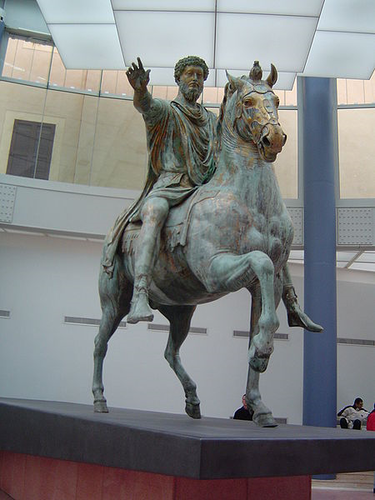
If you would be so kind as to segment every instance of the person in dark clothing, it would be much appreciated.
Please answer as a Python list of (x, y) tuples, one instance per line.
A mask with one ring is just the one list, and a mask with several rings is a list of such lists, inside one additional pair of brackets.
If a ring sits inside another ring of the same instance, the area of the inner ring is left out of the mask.
[(246, 395), (245, 393), (242, 397), (242, 402), (243, 406), (241, 408), (237, 409), (235, 413), (234, 414), (233, 419), (246, 420), (252, 420), (253, 411), (252, 410), (248, 408), (246, 401)]

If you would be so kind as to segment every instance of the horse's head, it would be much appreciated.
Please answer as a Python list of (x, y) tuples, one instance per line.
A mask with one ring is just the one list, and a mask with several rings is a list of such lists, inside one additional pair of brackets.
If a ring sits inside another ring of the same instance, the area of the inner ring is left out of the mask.
[(277, 80), (277, 69), (271, 64), (271, 72), (266, 80), (262, 80), (262, 71), (257, 60), (255, 63), (248, 76), (242, 76), (238, 79), (226, 73), (229, 81), (226, 86), (222, 113), (224, 113), (224, 108), (231, 109), (231, 113), (233, 121), (233, 126), (244, 141), (253, 141), (256, 145), (260, 155), (266, 162), (273, 162), (285, 143), (287, 136), (283, 131), (278, 121), (278, 110), (279, 100), (272, 89)]

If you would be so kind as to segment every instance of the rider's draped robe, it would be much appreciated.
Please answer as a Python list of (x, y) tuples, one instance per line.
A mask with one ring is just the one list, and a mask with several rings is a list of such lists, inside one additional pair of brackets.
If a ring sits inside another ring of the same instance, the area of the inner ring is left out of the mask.
[(178, 204), (191, 194), (196, 188), (209, 180), (214, 172), (215, 162), (216, 116), (198, 103), (194, 108), (185, 106), (176, 101), (169, 102), (157, 99), (153, 99), (151, 108), (142, 114), (146, 125), (147, 142), (149, 158), (146, 184), (138, 200), (119, 215), (104, 242), (102, 265), (105, 271), (112, 277), (114, 258), (125, 227), (128, 223), (140, 220), (140, 214), (145, 200), (154, 197), (161, 197), (167, 200), (170, 207)]

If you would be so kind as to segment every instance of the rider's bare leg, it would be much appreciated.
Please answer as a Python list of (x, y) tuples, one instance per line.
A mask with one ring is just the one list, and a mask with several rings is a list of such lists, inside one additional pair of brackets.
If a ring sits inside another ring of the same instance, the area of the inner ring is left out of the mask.
[(143, 321), (152, 321), (154, 316), (149, 304), (148, 293), (156, 256), (157, 256), (160, 248), (160, 234), (166, 218), (169, 212), (169, 206), (166, 199), (153, 197), (145, 202), (141, 212), (142, 226), (136, 243), (134, 288), (130, 311), (127, 318), (127, 323), (134, 324)]
[(303, 312), (298, 302), (298, 298), (295, 291), (287, 264), (284, 265), (283, 272), (283, 288), (282, 299), (287, 310), (288, 322), (289, 326), (293, 327), (296, 326), (301, 327), (312, 332), (322, 332), (323, 328), (322, 326), (313, 322), (306, 313)]

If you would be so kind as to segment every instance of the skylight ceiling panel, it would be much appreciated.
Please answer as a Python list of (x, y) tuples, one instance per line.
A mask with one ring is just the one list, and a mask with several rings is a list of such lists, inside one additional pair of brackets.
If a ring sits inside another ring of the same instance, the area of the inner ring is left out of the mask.
[[(278, 72), (278, 79), (276, 83), (273, 88), (276, 90), (292, 90), (295, 81), (296, 73)], [(217, 87), (224, 87), (228, 80), (226, 75), (225, 70), (217, 70)], [(251, 63), (250, 66), (247, 70), (234, 70), (228, 69), (228, 71), (232, 76), (239, 77), (243, 75), (248, 75), (252, 65)], [(269, 68), (261, 68), (263, 69), (263, 79), (266, 79), (270, 71), (271, 70), (265, 71), (264, 70)]]
[(247, 64), (252, 65), (254, 60), (259, 60), (262, 67), (269, 67), (271, 61), (280, 72), (301, 72), (304, 67), (314, 34), (318, 19), (306, 17), (272, 16), (244, 14), (218, 14), (216, 54), (216, 67), (220, 69), (230, 68), (241, 69)]
[(75, 24), (98, 23), (103, 24), (110, 23), (114, 24), (114, 17), (110, 0), (37, 0), (38, 4), (47, 24), (55, 23), (60, 24), (70, 23)]
[[(174, 79), (174, 64), (173, 67), (167, 68), (154, 68), (146, 66), (145, 69), (151, 69), (150, 76), (150, 85), (174, 86), (178, 87)], [(207, 87), (215, 87), (215, 70), (210, 70), (208, 77), (204, 84), (206, 88)]]
[(258, 2), (246, 0), (217, 0), (217, 6), (218, 12), (232, 12), (274, 14), (286, 15), (309, 16), (313, 16), (318, 17), (321, 11), (324, 0), (311, 0), (307, 1), (295, 0), (263, 0)]
[(315, 36), (303, 76), (343, 78), (369, 79), (373, 73), (375, 62), (375, 35), (371, 34), (365, 34), (347, 33), (318, 31)]
[(115, 17), (126, 66), (128, 66), (140, 56), (145, 66), (152, 67), (173, 67), (180, 58), (190, 55), (197, 55), (203, 58), (209, 67), (213, 67), (214, 37), (214, 13), (189, 13), (157, 12), (115, 11)]
[(356, 0), (354, 3), (353, 0), (325, 0), (324, 5), (318, 26), (318, 30), (333, 31), (368, 33), (375, 33), (375, 0)]
[(215, 0), (188, 0), (190, 1), (182, 0), (112, 0), (113, 10), (133, 10), (140, 11), (144, 10), (155, 11), (200, 11), (215, 12)]
[(152, 85), (171, 86), (176, 85), (174, 78), (174, 68), (153, 68), (148, 66), (144, 66), (146, 70), (151, 69), (150, 76), (150, 80), (149, 84)]
[(49, 28), (54, 41), (58, 49), (64, 64), (67, 69), (124, 69), (125, 67), (115, 25), (105, 24), (51, 24)]

